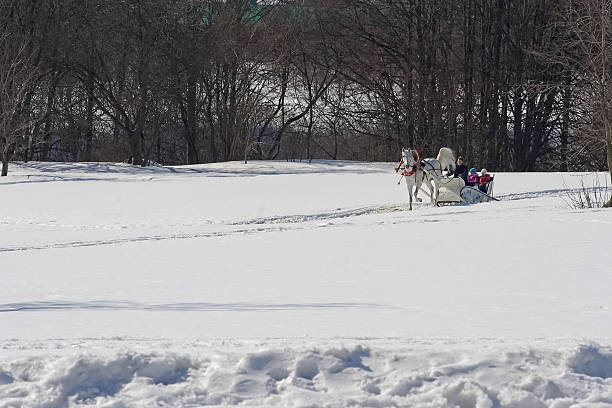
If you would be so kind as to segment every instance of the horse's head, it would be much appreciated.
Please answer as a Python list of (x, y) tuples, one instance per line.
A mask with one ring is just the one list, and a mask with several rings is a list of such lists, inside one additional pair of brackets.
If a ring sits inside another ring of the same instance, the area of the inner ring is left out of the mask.
[(417, 164), (417, 160), (415, 157), (415, 152), (411, 149), (407, 149), (403, 148), (402, 151), (402, 160), (406, 169), (410, 169), (415, 167)]

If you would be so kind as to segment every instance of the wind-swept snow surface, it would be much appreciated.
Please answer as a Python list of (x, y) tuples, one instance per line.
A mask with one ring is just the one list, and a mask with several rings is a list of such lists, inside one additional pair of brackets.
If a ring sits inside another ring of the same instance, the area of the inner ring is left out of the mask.
[(580, 178), (607, 176), (551, 173), (495, 174), (495, 193), (501, 202), (434, 208), (425, 203), (408, 212), (406, 186), (398, 186), (393, 164), (338, 162), (291, 163), (256, 162), (174, 167), (139, 168), (120, 164), (72, 164), (38, 163), (12, 165), (10, 176), (0, 180), (0, 407), (27, 406), (56, 407), (90, 405), (110, 407), (235, 405), (284, 406), (362, 406), (559, 407), (612, 405), (612, 298), (611, 211), (572, 210), (562, 196), (580, 185)]

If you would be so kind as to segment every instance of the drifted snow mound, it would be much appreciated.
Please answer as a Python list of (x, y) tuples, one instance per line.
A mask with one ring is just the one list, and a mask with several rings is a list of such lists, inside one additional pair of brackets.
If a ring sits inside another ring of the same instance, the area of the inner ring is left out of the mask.
[(273, 407), (442, 407), (479, 408), (546, 407), (561, 408), (583, 403), (587, 406), (603, 406), (612, 400), (612, 355), (601, 347), (583, 346), (568, 350), (540, 350), (485, 345), (466, 350), (431, 348), (372, 347), (363, 345), (318, 347), (284, 345), (280, 348), (245, 351), (239, 347), (226, 349), (193, 348), (186, 354), (159, 351), (146, 354), (136, 352), (108, 353), (104, 355), (21, 356), (17, 359), (0, 359), (0, 407), (123, 407), (161, 406), (186, 407), (246, 405)]
[(32, 358), (14, 361), (6, 365), (7, 371), (0, 370), (0, 384), (2, 384), (2, 379), (9, 379), (8, 385), (0, 386), (0, 407), (24, 406), (39, 406), (49, 408), (95, 404), (101, 401), (109, 401), (119, 394), (141, 383), (141, 389), (148, 387), (158, 388), (185, 381), (189, 370), (198, 368), (200, 364), (192, 362), (188, 357), (169, 354), (163, 356), (154, 354), (148, 355), (129, 353), (107, 358), (87, 356), (52, 358)]
[(568, 359), (567, 365), (574, 373), (583, 374), (593, 377), (598, 377), (606, 379), (612, 378), (612, 352), (608, 351), (606, 352), (601, 350), (600, 347), (593, 345), (583, 345)]

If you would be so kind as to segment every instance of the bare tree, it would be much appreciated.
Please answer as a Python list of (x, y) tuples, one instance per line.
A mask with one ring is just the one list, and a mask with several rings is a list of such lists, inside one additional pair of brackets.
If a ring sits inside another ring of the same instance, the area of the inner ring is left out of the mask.
[[(559, 24), (565, 29), (566, 36), (561, 43), (563, 47), (557, 50), (555, 58), (572, 70), (574, 81), (569, 85), (583, 98), (585, 113), (588, 119), (581, 131), (585, 141), (593, 148), (605, 151), (611, 179), (612, 179), (612, 101), (612, 78), (612, 0), (566, 0), (561, 7)], [(612, 208), (612, 198), (603, 206)]]
[(22, 149), (28, 147), (23, 142), (26, 129), (33, 123), (32, 114), (29, 108), (29, 100), (36, 85), (39, 73), (35, 63), (35, 54), (28, 42), (6, 27), (0, 34), (0, 65), (2, 69), (0, 73), (0, 156), (2, 160), (1, 176), (6, 176), (8, 172), (8, 164), (12, 157)]

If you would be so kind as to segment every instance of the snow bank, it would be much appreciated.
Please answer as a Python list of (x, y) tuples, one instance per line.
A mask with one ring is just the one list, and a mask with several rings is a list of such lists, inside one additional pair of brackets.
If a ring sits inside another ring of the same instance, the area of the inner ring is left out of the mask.
[(550, 407), (568, 407), (578, 403), (609, 403), (612, 396), (612, 381), (610, 377), (610, 352), (598, 346), (581, 346), (563, 351), (544, 349), (496, 347), (483, 343), (480, 351), (456, 349), (445, 350), (374, 348), (360, 344), (345, 347), (265, 349), (248, 353), (236, 347), (224, 352), (200, 350), (184, 355), (165, 352), (146, 353), (124, 352), (103, 356), (99, 355), (41, 356), (2, 362), (0, 366), (0, 407), (29, 406), (52, 408), (85, 406), (118, 407), (159, 406), (190, 407), (214, 405), (252, 405), (272, 407), (333, 407), (356, 406), (381, 407)]

